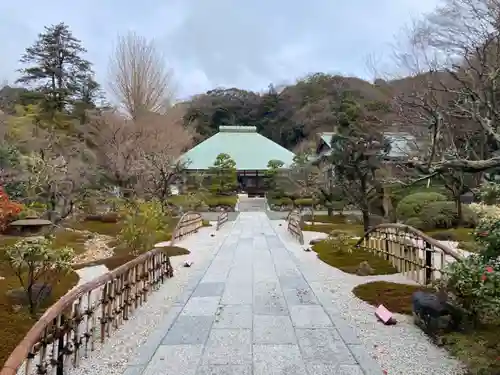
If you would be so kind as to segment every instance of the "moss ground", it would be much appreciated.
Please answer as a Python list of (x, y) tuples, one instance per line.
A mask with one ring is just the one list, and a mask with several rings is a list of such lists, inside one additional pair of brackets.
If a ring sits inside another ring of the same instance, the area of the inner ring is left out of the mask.
[[(36, 318), (32, 318), (25, 307), (18, 311), (13, 310), (13, 302), (7, 297), (6, 292), (19, 287), (20, 285), (19, 281), (5, 261), (5, 259), (0, 259), (0, 275), (6, 279), (0, 280), (0, 324), (1, 330), (0, 351), (0, 368), (13, 350), (18, 344), (36, 321)], [(69, 273), (52, 275), (51, 279), (52, 290), (51, 297), (40, 307), (39, 314), (43, 313), (44, 311), (61, 297), (78, 282), (78, 275), (72, 271)]]
[(462, 242), (462, 241), (467, 242), (475, 240), (473, 235), (474, 229), (468, 228), (453, 228), (451, 229), (447, 229), (443, 230), (438, 229), (430, 231), (425, 232), (432, 237), (433, 234), (440, 233), (450, 233), (450, 235), (454, 237), (457, 241)]
[(437, 234), (445, 234), (449, 233), (451, 237), (455, 240), (459, 242), (459, 248), (466, 251), (471, 252), (477, 252), (481, 249), (478, 244), (474, 239), (474, 229), (468, 228), (451, 228), (453, 229), (439, 230), (440, 229), (425, 232), (432, 237)]
[(356, 248), (353, 246), (356, 242), (355, 240), (351, 241), (350, 252), (346, 249), (343, 251), (337, 251), (326, 241), (319, 242), (311, 247), (318, 254), (318, 258), (324, 262), (347, 273), (355, 274), (361, 262), (367, 261), (374, 270), (374, 275), (391, 274), (397, 273), (397, 269), (391, 265), (388, 261), (378, 256), (368, 252), (360, 248)]
[(368, 283), (361, 284), (354, 288), (353, 292), (357, 297), (373, 306), (378, 306), (382, 303), (389, 311), (393, 312), (410, 315), (412, 314), (412, 306), (411, 297), (414, 292), (419, 291), (433, 291), (417, 285), (411, 285), (380, 281), (376, 281)]
[[(313, 231), (318, 232), (329, 233), (334, 230), (340, 230), (348, 233), (353, 236), (362, 236), (364, 232), (363, 230), (363, 226), (359, 224), (350, 223), (348, 219), (342, 215), (327, 216), (329, 215), (314, 215), (314, 225), (302, 224), (302, 230), (307, 231)], [(303, 218), (304, 222), (311, 222), (312, 217), (309, 215), (304, 215)]]
[(84, 231), (88, 231), (104, 235), (113, 236), (113, 237), (118, 235), (122, 227), (121, 223), (107, 223), (99, 221), (85, 220), (83, 221), (75, 221), (68, 223), (68, 227), (78, 230)]

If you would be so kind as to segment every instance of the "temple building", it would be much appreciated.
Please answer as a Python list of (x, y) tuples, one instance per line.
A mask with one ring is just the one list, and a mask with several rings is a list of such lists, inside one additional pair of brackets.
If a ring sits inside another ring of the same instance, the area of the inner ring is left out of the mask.
[(284, 163), (282, 169), (288, 169), (293, 163), (294, 153), (258, 133), (256, 127), (252, 126), (219, 126), (219, 132), (194, 147), (181, 156), (180, 160), (186, 163), (186, 169), (188, 173), (206, 172), (212, 167), (218, 155), (222, 153), (228, 154), (235, 161), (240, 191), (253, 195), (263, 195), (265, 191), (264, 178), (270, 160), (278, 160)]

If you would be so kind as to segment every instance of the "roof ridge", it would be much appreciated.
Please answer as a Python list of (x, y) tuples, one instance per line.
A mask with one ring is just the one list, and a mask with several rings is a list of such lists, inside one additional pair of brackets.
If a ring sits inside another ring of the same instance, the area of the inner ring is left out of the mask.
[(238, 126), (232, 125), (234, 126), (219, 126), (219, 132), (232, 133), (256, 133), (257, 131), (257, 127), (255, 126)]

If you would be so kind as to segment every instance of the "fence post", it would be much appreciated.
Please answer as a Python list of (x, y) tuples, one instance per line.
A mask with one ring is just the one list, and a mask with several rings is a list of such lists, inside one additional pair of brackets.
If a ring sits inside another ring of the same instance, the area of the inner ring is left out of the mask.
[(433, 252), (431, 244), (426, 241), (425, 244), (425, 276), (426, 284), (429, 284), (432, 279), (433, 265)]

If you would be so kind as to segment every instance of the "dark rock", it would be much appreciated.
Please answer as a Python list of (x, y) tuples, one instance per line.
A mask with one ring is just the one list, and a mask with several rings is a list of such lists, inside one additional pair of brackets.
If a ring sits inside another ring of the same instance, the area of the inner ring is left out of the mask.
[(474, 199), (474, 195), (472, 192), (468, 192), (460, 196), (460, 199), (461, 203), (465, 204), (469, 204), (473, 203)]
[(460, 314), (457, 309), (450, 305), (443, 296), (439, 296), (435, 294), (419, 291), (414, 293), (412, 297), (413, 313), (415, 323), (428, 334), (434, 337), (440, 332), (449, 332), (458, 329), (461, 319)]
[[(38, 306), (50, 298), (52, 291), (52, 287), (48, 284), (37, 283), (32, 286), (31, 295), (33, 296), (33, 300), (36, 306)], [(29, 306), (29, 300), (27, 291), (23, 288), (18, 288), (7, 291), (7, 295), (13, 303), (25, 306)]]
[(324, 240), (322, 239), (317, 238), (310, 240), (309, 244), (312, 245), (319, 243)]

